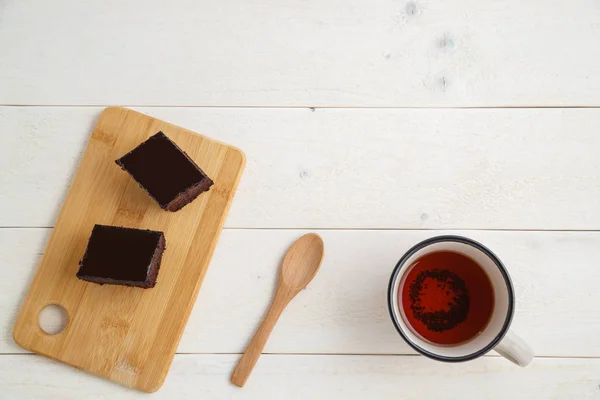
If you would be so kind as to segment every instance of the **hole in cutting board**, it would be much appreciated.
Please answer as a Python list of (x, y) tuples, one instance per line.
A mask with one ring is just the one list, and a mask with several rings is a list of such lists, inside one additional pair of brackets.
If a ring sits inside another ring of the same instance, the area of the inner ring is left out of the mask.
[(68, 314), (65, 308), (59, 305), (52, 304), (43, 308), (39, 315), (38, 321), (41, 329), (47, 334), (54, 335), (59, 333), (64, 330), (68, 322)]

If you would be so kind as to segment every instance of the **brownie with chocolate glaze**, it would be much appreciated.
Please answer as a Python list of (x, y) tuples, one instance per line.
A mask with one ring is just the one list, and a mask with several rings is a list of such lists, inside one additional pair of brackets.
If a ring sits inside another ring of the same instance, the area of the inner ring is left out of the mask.
[(192, 159), (161, 131), (159, 132), (116, 161), (121, 168), (130, 174), (147, 193), (164, 209), (170, 211), (176, 211), (192, 201), (203, 192), (208, 190), (213, 185), (213, 181), (200, 169)]
[(112, 284), (150, 288), (155, 287), (163, 254), (166, 247), (164, 232), (103, 225), (95, 225), (90, 236), (85, 253), (79, 264), (80, 268), (77, 273), (77, 277), (83, 280), (100, 284)]

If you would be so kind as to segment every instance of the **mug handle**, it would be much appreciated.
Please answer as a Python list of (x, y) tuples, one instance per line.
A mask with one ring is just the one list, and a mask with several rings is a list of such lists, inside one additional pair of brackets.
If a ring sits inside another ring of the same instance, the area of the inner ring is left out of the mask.
[(493, 349), (498, 353), (505, 358), (519, 366), (524, 367), (530, 364), (534, 357), (533, 351), (527, 343), (517, 335), (511, 331), (508, 331), (502, 341)]

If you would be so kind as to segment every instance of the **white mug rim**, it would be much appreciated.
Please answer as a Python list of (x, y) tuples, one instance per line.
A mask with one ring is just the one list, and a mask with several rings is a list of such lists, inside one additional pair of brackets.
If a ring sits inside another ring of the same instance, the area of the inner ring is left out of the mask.
[[(390, 279), (388, 289), (388, 308), (393, 323), (396, 329), (405, 342), (415, 350), (425, 356), (439, 361), (450, 362), (460, 362), (472, 360), (485, 354), (497, 346), (500, 341), (504, 338), (510, 327), (514, 313), (514, 304), (515, 300), (514, 291), (511, 279), (506, 268), (495, 254), (489, 249), (480, 243), (472, 239), (466, 237), (453, 235), (442, 235), (423, 240), (415, 245), (404, 254), (395, 266)], [(396, 281), (402, 278), (400, 272), (407, 261), (418, 251), (433, 244), (442, 242), (456, 242), (471, 246), (485, 254), (496, 266), (504, 279), (508, 293), (508, 308), (504, 322), (500, 331), (485, 347), (473, 353), (462, 356), (455, 357), (451, 357), (434, 353), (421, 347), (410, 339), (404, 332), (402, 326), (398, 320), (401, 316), (396, 314), (394, 310), (394, 302), (397, 295), (394, 289)]]

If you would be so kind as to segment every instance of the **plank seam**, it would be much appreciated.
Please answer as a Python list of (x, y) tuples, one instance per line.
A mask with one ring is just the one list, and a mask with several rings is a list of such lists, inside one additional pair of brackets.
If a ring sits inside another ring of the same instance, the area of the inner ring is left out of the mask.
[[(388, 106), (383, 107), (379, 106), (341, 106), (305, 105), (283, 106), (249, 105), (156, 105), (158, 104), (148, 105), (127, 104), (118, 106), (132, 108), (165, 108), (218, 109), (308, 109), (312, 110), (321, 109), (380, 110), (465, 110), (516, 109), (600, 109), (600, 105), (567, 105), (545, 106), (541, 105), (537, 106), (483, 106), (427, 107), (421, 106), (408, 107), (404, 106), (400, 107)], [(5, 104), (0, 104), (0, 107), (63, 108), (103, 108), (111, 106), (111, 104), (30, 104), (9, 103)]]
[[(295, 353), (267, 352), (262, 354), (262, 356), (322, 356), (326, 357), (330, 356), (335, 357), (358, 356), (371, 357), (424, 357), (418, 354), (388, 354), (366, 353)], [(196, 353), (188, 352), (177, 352), (176, 355), (183, 356), (241, 356), (243, 353), (225, 352), (206, 353), (200, 352)], [(535, 356), (535, 359), (600, 359), (600, 356), (565, 356), (544, 355), (540, 356)], [(38, 356), (38, 353), (13, 353), (0, 353), (0, 357), (5, 356)], [(495, 354), (487, 354), (482, 357), (491, 358), (503, 358), (499, 355)]]
[[(565, 233), (569, 232), (578, 233), (595, 233), (600, 232), (600, 229), (527, 229), (495, 228), (471, 228), (459, 227), (437, 228), (333, 228), (311, 227), (267, 227), (263, 228), (255, 227), (227, 227), (222, 229), (233, 231), (240, 230), (256, 231), (254, 230), (277, 231), (288, 231), (299, 230), (303, 231), (307, 230), (314, 231), (370, 231), (375, 232), (379, 231), (383, 232), (396, 231), (402, 232), (407, 231), (421, 232), (422, 231), (440, 232), (449, 231), (472, 231), (495, 232), (534, 232)], [(55, 226), (0, 226), (0, 230), (5, 229), (53, 229)]]

